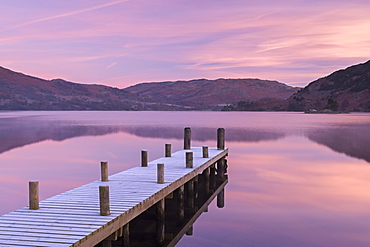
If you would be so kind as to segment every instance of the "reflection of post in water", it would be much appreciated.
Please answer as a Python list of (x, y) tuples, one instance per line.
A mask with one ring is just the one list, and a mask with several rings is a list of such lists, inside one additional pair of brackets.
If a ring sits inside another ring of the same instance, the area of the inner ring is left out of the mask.
[(193, 235), (193, 225), (191, 225), (186, 233), (186, 235), (191, 236)]
[(219, 193), (217, 196), (217, 207), (219, 208), (223, 208), (224, 206), (224, 187)]

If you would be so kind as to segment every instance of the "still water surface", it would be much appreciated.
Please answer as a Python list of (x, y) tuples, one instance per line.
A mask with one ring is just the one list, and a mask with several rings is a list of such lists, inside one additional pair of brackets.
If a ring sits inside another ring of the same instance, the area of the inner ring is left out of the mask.
[(202, 214), (194, 225), (194, 235), (183, 237), (177, 246), (311, 246), (370, 246), (370, 114), (360, 113), (331, 115), (290, 113), (234, 112), (38, 112), (0, 112), (0, 215), (28, 205), (28, 180), (39, 180), (41, 197), (43, 199), (100, 178), (100, 160), (108, 160), (111, 174), (140, 165), (140, 149), (149, 149), (149, 160), (164, 156), (164, 143), (172, 143), (174, 152), (182, 148), (183, 127), (192, 127), (192, 146), (216, 145), (216, 129), (222, 127), (226, 129), (226, 143), (230, 150), (228, 161), (229, 182), (225, 190), (225, 207), (219, 210), (213, 202), (207, 213)]

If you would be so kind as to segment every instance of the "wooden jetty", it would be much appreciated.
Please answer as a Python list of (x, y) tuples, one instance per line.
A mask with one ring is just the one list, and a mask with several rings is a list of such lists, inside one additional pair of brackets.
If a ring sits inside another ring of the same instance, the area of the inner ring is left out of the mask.
[[(123, 238), (121, 246), (129, 246), (130, 230), (130, 222), (151, 208), (156, 207), (156, 246), (164, 246), (165, 238), (166, 198), (176, 197), (178, 211), (177, 216), (180, 221), (186, 218), (186, 208), (194, 208), (194, 201), (197, 196), (199, 176), (202, 176), (203, 182), (202, 189), (216, 193), (223, 195), (223, 189), (215, 190), (214, 177), (225, 178), (226, 162), (225, 158), (228, 154), (228, 150), (224, 145), (224, 129), (218, 129), (217, 142), (217, 147), (190, 147), (190, 128), (184, 128), (184, 149), (171, 154), (171, 144), (165, 144), (165, 157), (149, 162), (147, 160), (148, 154), (146, 150), (142, 150), (142, 161), (140, 166), (112, 175), (108, 177), (108, 162), (101, 162), (102, 174), (101, 180), (96, 181), (38, 202), (38, 181), (30, 181), (30, 202), (29, 206), (4, 215), (0, 216), (0, 246), (112, 246), (112, 241)], [(178, 237), (170, 243), (176, 243), (179, 239)], [(190, 225), (185, 224), (185, 230)], [(221, 208), (223, 203), (220, 199)]]

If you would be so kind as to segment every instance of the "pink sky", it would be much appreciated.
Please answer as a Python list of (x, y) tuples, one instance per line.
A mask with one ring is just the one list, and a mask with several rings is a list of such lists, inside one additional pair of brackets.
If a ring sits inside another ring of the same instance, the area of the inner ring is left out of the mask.
[(220, 78), (255, 78), (276, 80), (295, 86), (304, 86), (316, 79), (327, 75), (332, 72), (370, 59), (370, 0), (324, 0), (263, 0), (259, 1), (241, 0), (174, 0), (129, 0), (113, 1), (99, 0), (29, 1), (13, 0), (0, 2), (0, 66), (46, 79), (61, 78), (74, 82), (103, 84), (121, 88), (142, 82), (203, 78), (213, 79)]

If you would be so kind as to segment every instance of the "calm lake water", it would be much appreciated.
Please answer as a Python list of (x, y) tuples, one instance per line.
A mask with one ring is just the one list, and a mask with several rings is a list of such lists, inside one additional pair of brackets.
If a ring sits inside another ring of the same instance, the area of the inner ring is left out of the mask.
[(177, 246), (295, 246), (337, 246), (370, 247), (370, 114), (360, 113), (329, 115), (319, 114), (249, 112), (37, 112), (0, 112), (0, 215), (28, 205), (28, 180), (40, 180), (41, 200), (100, 178), (100, 160), (108, 160), (111, 174), (140, 165), (140, 149), (148, 149), (150, 160), (164, 156), (164, 143), (172, 143), (174, 151), (181, 149), (183, 144), (183, 127), (192, 127), (192, 146), (216, 146), (216, 129), (222, 127), (226, 129), (226, 145), (229, 149), (228, 164), (229, 182), (225, 189), (225, 208), (219, 209), (213, 201), (208, 212), (201, 215), (194, 225), (194, 235), (183, 237)]

